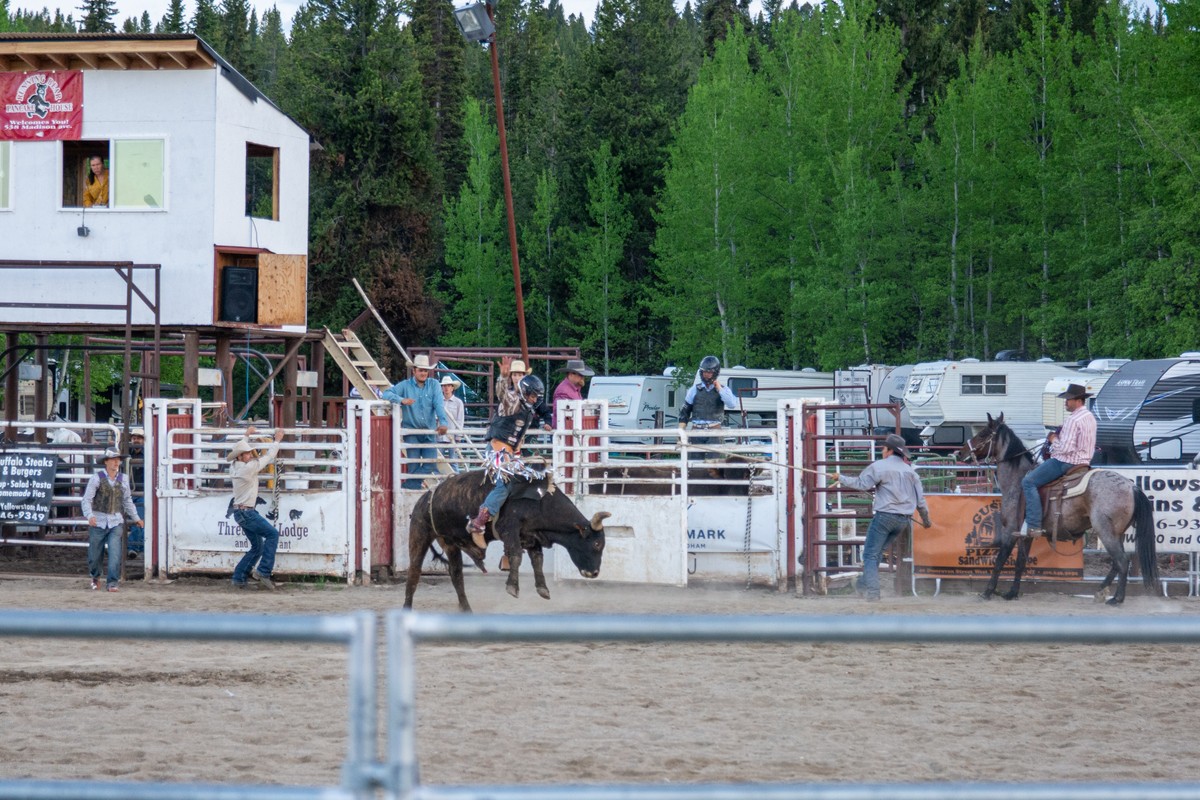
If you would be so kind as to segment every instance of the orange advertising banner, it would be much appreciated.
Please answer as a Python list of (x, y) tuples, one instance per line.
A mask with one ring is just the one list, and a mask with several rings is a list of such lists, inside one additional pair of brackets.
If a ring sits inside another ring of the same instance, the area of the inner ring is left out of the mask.
[[(913, 525), (913, 565), (915, 574), (953, 578), (987, 577), (993, 569), (997, 552), (995, 542), (1000, 523), (1000, 497), (996, 495), (929, 495), (927, 500), (933, 525), (928, 530), (918, 525)], [(1052, 548), (1047, 538), (1039, 537), (1032, 542), (1025, 576), (1033, 579), (1060, 580), (1081, 580), (1083, 575), (1083, 539), (1072, 542), (1059, 542)], [(1016, 552), (1015, 548), (1002, 574), (1011, 575), (1015, 568)]]
[(81, 137), (83, 116), (83, 73), (79, 70), (24, 72), (0, 72), (0, 140), (77, 140)]

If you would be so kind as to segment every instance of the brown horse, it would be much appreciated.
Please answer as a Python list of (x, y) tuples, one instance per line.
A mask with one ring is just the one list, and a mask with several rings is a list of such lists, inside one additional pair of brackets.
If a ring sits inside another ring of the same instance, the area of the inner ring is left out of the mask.
[[(1124, 601), (1130, 560), (1123, 547), (1124, 532), (1132, 525), (1136, 532), (1136, 547), (1144, 585), (1151, 592), (1155, 592), (1158, 578), (1152, 505), (1143, 492), (1128, 478), (1108, 470), (1095, 470), (1089, 478), (1086, 491), (1081, 495), (1063, 500), (1059, 538), (1079, 540), (1089, 529), (1095, 531), (1112, 560), (1112, 565), (1096, 596), (1101, 600), (1114, 578), (1120, 576), (1109, 605), (1117, 605)], [(1003, 414), (993, 419), (989, 413), (987, 426), (963, 446), (958, 455), (959, 460), (995, 461), (997, 468), (997, 478), (1001, 493), (1001, 523), (997, 537), (998, 551), (994, 568), (982, 597), (989, 600), (996, 589), (1000, 574), (1016, 544), (1018, 548), (1013, 587), (1001, 597), (1007, 600), (1017, 599), (1031, 544), (1031, 537), (1016, 536), (1024, 518), (1024, 498), (1020, 481), (1034, 466), (1033, 459), (1019, 438), (1003, 421)]]

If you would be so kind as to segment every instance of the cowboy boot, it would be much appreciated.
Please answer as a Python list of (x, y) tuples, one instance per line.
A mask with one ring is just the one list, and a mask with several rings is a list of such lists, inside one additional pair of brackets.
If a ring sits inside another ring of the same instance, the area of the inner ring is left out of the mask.
[(486, 527), (491, 517), (489, 509), (485, 506), (480, 506), (476, 517), (468, 522), (466, 528), (467, 532), (471, 534), (472, 538), (476, 545), (482, 548), (486, 548), (486, 542), (485, 535)]

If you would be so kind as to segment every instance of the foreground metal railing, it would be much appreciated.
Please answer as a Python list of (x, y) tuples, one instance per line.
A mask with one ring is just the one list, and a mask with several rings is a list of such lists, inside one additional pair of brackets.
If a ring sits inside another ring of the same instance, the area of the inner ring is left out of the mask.
[(307, 642), (342, 644), (348, 648), (348, 748), (340, 787), (206, 785), (175, 783), (62, 781), (24, 779), (0, 780), (0, 797), (4, 800), (284, 800), (358, 800), (374, 796), (373, 788), (380, 782), (375, 750), (377, 740), (376, 707), (376, 621), (374, 613), (365, 611), (343, 616), (275, 616), (253, 615), (117, 613), (64, 611), (0, 611), (0, 637), (93, 638)]
[(576, 641), (675, 642), (799, 642), (967, 644), (1200, 644), (1200, 617), (1015, 617), (1001, 616), (929, 617), (894, 615), (762, 616), (516, 616), (421, 614), (396, 610), (386, 613), (387, 747), (384, 763), (376, 762), (375, 617), (371, 612), (321, 617), (0, 611), (0, 636), (321, 642), (345, 644), (349, 651), (349, 744), (340, 787), (316, 787), (21, 780), (0, 780), (0, 799), (74, 800), (344, 800), (384, 797), (400, 800), (741, 800), (752, 797), (773, 800), (946, 800), (959, 797), (968, 800), (1200, 800), (1200, 782), (1146, 783), (1088, 783), (724, 784), (541, 786), (420, 786), (416, 742), (416, 645), (423, 642), (572, 642)]
[(1123, 643), (1200, 644), (1200, 618), (1127, 617), (1117, 618), (1028, 617), (806, 616), (510, 616), (419, 614), (394, 610), (387, 614), (387, 716), (389, 796), (407, 800), (720, 800), (770, 799), (778, 800), (1015, 800), (1176, 800), (1200, 798), (1200, 782), (1160, 783), (978, 783), (854, 784), (728, 784), (436, 787), (419, 785), (415, 729), (416, 676), (415, 652), (418, 642), (614, 641), (717, 642), (852, 642), (962, 644), (1009, 643), (1050, 644), (1102, 644)]

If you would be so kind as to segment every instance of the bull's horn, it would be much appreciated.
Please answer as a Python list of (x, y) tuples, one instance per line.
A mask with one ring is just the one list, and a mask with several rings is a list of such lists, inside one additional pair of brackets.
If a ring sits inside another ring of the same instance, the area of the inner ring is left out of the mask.
[(603, 531), (603, 520), (611, 516), (611, 512), (605, 512), (601, 511), (595, 513), (592, 518), (590, 525), (591, 529), (595, 531)]

